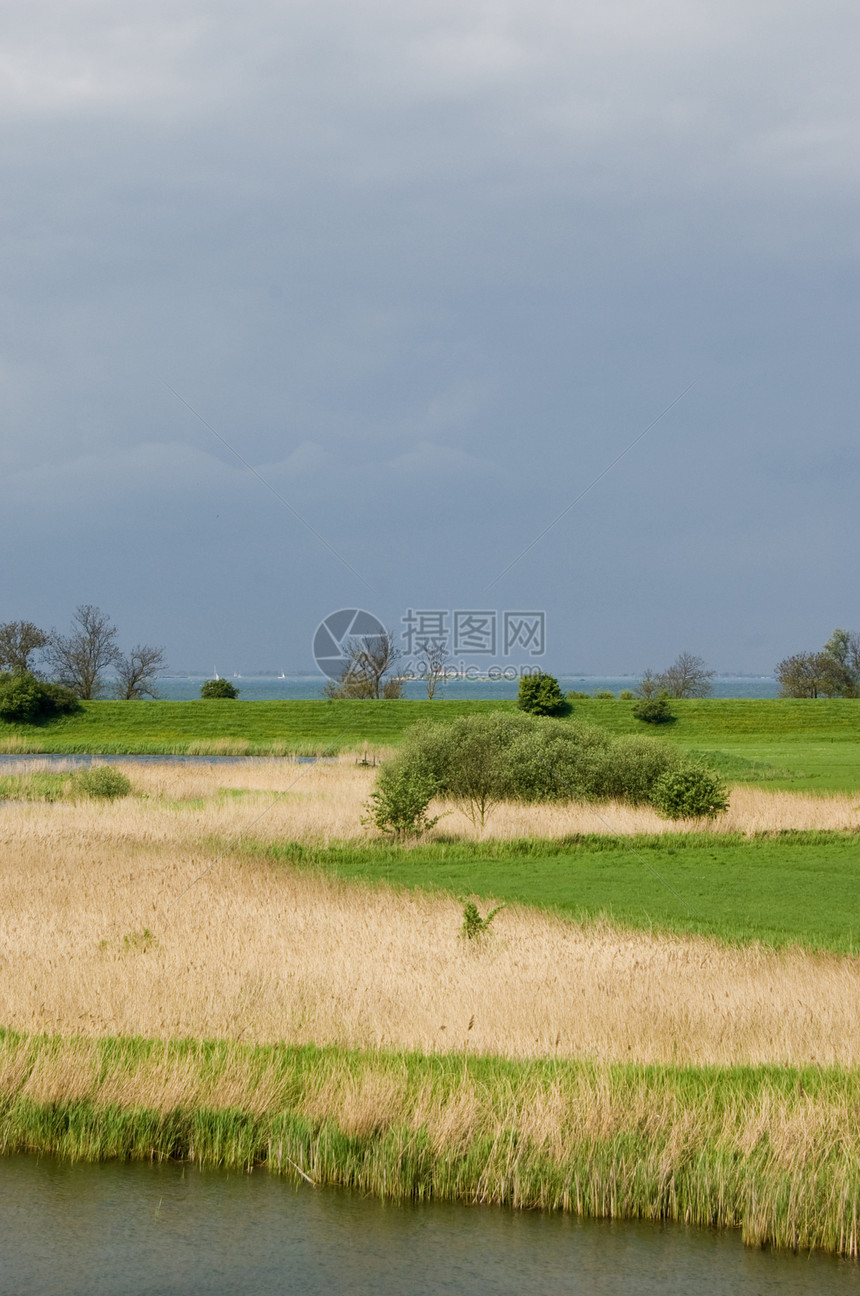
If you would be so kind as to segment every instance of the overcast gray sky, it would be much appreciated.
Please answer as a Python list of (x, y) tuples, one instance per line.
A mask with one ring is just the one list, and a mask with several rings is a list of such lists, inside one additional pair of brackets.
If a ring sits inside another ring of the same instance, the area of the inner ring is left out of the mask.
[[(663, 666), (685, 648), (722, 670), (769, 671), (782, 655), (821, 644), (836, 624), (860, 630), (858, 577), (856, 4), (833, 0), (487, 0), (254, 0), (238, 3), (13, 0), (3, 8), (0, 83), (3, 183), (1, 616), (65, 628), (77, 603), (97, 603), (131, 640), (163, 643), (173, 667), (310, 669), (313, 628), (336, 607), (365, 606), (396, 628), (405, 609), (546, 609), (549, 670), (613, 673)], [(687, 395), (494, 587), (489, 583), (691, 382)], [(356, 579), (167, 388), (186, 399), (359, 574)]]

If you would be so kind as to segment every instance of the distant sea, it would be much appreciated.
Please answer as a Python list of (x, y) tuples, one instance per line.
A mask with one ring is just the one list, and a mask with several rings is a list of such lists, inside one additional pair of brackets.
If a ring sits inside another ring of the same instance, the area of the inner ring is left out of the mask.
[[(295, 674), (282, 677), (259, 675), (229, 676), (239, 690), (241, 699), (251, 700), (319, 699), (327, 679), (320, 674)], [(440, 686), (436, 696), (451, 699), (515, 699), (518, 691), (518, 681), (471, 679), (451, 679)], [(774, 698), (778, 696), (778, 686), (772, 676), (720, 675), (712, 679), (713, 695), (718, 698)], [(611, 676), (563, 675), (558, 677), (563, 691), (576, 691), (592, 694), (609, 689), (616, 694), (625, 689), (634, 690), (639, 676)], [(160, 696), (170, 700), (186, 700), (198, 698), (205, 675), (163, 676), (159, 681)], [(421, 680), (405, 682), (404, 697), (418, 699), (426, 697), (426, 689)]]

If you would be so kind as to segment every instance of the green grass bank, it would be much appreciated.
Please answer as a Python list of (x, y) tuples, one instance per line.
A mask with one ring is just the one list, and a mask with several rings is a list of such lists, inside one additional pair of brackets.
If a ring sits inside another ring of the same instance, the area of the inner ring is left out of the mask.
[[(757, 942), (775, 949), (793, 945), (843, 954), (860, 953), (860, 835), (854, 833), (797, 832), (752, 838), (734, 834), (680, 834), (626, 838), (596, 835), (569, 839), (471, 842), (459, 840), (430, 842), (406, 848), (377, 841), (316, 848), (296, 843), (241, 841), (238, 850), (293, 867), (307, 868), (347, 880), (447, 891), (457, 897), (479, 896), (489, 902), (518, 903), (556, 911), (581, 922), (606, 919), (616, 927), (713, 937), (726, 942)], [(236, 849), (236, 844), (224, 842), (218, 850)]]
[[(513, 701), (439, 701), (191, 701), (87, 702), (79, 713), (44, 725), (0, 725), (0, 751), (121, 753), (204, 754), (211, 752), (257, 755), (313, 754), (396, 745), (409, 725), (422, 718), (445, 722), (462, 715), (516, 707)], [(575, 702), (573, 715), (616, 734), (643, 733), (702, 752), (719, 752), (728, 760), (727, 775), (762, 782), (767, 786), (827, 791), (860, 788), (860, 699), (798, 700), (719, 699), (674, 701), (675, 722), (662, 726), (646, 726), (632, 718), (632, 702), (593, 700)], [(743, 767), (732, 772), (732, 759)]]
[(741, 1228), (747, 1244), (823, 1250), (857, 1258), (860, 1205), (860, 1075), (855, 1071), (777, 1068), (706, 1069), (509, 1061), (452, 1055), (362, 1053), (338, 1049), (132, 1039), (34, 1036), (0, 1030), (0, 1151), (44, 1153), (79, 1159), (186, 1159), (210, 1167), (267, 1167), (270, 1171), (317, 1185), (338, 1184), (394, 1199), (458, 1201), (575, 1212), (584, 1216), (676, 1220), (699, 1225)]

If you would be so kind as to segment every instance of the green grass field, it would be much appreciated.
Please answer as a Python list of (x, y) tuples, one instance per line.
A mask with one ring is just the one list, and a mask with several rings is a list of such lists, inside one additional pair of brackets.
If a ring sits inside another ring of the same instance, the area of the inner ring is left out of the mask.
[(793, 944), (843, 953), (860, 952), (860, 834), (799, 832), (766, 838), (696, 834), (625, 839), (595, 835), (575, 841), (437, 842), (406, 849), (377, 843), (315, 850), (298, 844), (242, 843), (243, 851), (347, 879), (446, 890), (463, 899), (472, 896), (551, 909), (580, 920), (609, 918), (615, 926), (711, 936), (724, 941), (757, 941), (777, 948)]
[[(235, 702), (197, 701), (90, 702), (77, 714), (41, 726), (0, 726), (0, 749), (49, 752), (156, 753), (172, 754), (213, 748), (251, 754), (313, 753), (395, 745), (409, 725), (422, 718), (445, 722), (460, 715), (516, 708), (511, 701), (322, 701)], [(642, 732), (702, 753), (723, 753), (727, 777), (762, 782), (767, 786), (823, 791), (860, 789), (860, 700), (714, 700), (673, 702), (676, 722), (663, 726), (646, 726), (632, 718), (632, 702), (587, 700), (575, 703), (573, 715), (616, 734)]]
[(86, 702), (80, 712), (43, 725), (0, 725), (0, 739), (19, 740), (35, 751), (54, 752), (143, 753), (183, 754), (191, 748), (213, 744), (234, 745), (238, 753), (252, 754), (321, 753), (360, 748), (365, 742), (378, 746), (397, 744), (406, 728), (419, 719), (450, 720), (461, 715), (504, 707), (509, 709), (515, 704), (490, 702), (350, 701), (194, 701)]

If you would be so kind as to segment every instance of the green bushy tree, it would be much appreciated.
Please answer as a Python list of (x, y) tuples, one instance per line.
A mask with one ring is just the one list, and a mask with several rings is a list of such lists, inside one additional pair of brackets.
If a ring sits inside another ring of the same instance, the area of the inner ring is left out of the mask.
[(524, 676), (520, 679), (517, 705), (523, 711), (532, 715), (557, 717), (567, 714), (571, 708), (561, 690), (557, 679), (551, 675), (538, 672), (534, 674)]
[(28, 672), (0, 673), (0, 719), (9, 723), (26, 724), (37, 724), (79, 709), (78, 699), (71, 690), (38, 678)]
[[(603, 729), (574, 720), (561, 725), (548, 718), (497, 712), (486, 715), (462, 717), (450, 724), (421, 723), (408, 732), (397, 760), (382, 768), (391, 772), (379, 779), (380, 804), (390, 785), (407, 807), (403, 832), (414, 822), (421, 831), (421, 815), (433, 794), (450, 797), (477, 826), (483, 826), (496, 803), (516, 799), (525, 803), (620, 800), (635, 804), (648, 803), (659, 780), (679, 769), (684, 759), (674, 747), (647, 737), (611, 738)], [(397, 831), (394, 813), (386, 799), (386, 818), (373, 821), (385, 830)], [(416, 795), (413, 811), (407, 771), (415, 781)]]
[(238, 699), (240, 691), (231, 681), (219, 678), (204, 681), (201, 687), (201, 698), (210, 700), (215, 699)]

